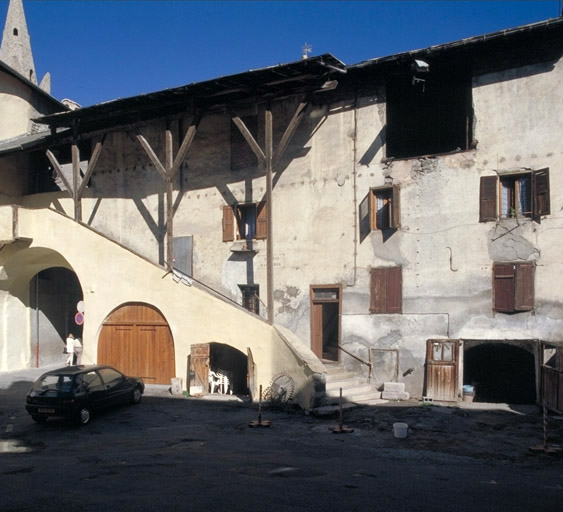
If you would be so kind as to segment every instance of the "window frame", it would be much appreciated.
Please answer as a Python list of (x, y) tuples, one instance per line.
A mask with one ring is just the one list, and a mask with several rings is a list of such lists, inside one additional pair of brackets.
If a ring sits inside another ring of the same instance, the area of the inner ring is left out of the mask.
[(244, 285), (238, 285), (241, 291), (242, 299), (242, 307), (251, 312), (257, 315), (260, 315), (259, 285), (255, 284), (248, 284)]
[[(542, 216), (550, 215), (550, 198), (549, 167), (533, 171), (480, 177), (479, 216), (479, 222), (503, 220), (513, 218), (530, 218), (539, 223)], [(518, 204), (517, 196), (519, 187), (517, 180), (530, 177), (530, 195), (527, 199), (531, 208), (530, 212), (519, 212), (517, 208)], [(510, 202), (510, 208), (514, 210), (514, 215), (507, 215), (502, 210), (503, 184), (512, 181), (513, 185)]]
[[(372, 231), (383, 231), (396, 230), (400, 228), (400, 188), (397, 184), (378, 187), (371, 187), (359, 206), (359, 217), (360, 237), (361, 241)], [(383, 196), (387, 196), (388, 204), (388, 221), (385, 226), (378, 225), (378, 219), (377, 202), (378, 196)]]
[[(254, 203), (239, 203), (232, 205), (223, 205), (223, 212), (222, 228), (223, 232), (223, 242), (228, 242), (250, 240), (259, 240), (266, 239), (268, 235), (267, 208), (266, 201)], [(247, 230), (242, 228), (246, 225), (246, 217), (242, 212), (251, 208), (255, 208), (254, 225), (252, 230), (250, 230), (250, 236), (243, 236), (242, 232)]]

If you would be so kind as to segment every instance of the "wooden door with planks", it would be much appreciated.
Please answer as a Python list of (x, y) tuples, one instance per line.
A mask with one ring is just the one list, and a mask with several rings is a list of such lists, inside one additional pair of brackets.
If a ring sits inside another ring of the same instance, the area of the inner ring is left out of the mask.
[(459, 340), (443, 339), (432, 339), (427, 340), (426, 377), (426, 396), (438, 401), (457, 401), (458, 376), (458, 364)]
[(171, 380), (175, 375), (175, 368), (174, 345), (170, 329), (165, 319), (157, 309), (147, 304), (136, 303), (123, 305), (111, 313), (104, 322), (98, 341), (98, 363), (111, 365), (128, 375), (142, 377), (146, 384), (170, 384)]

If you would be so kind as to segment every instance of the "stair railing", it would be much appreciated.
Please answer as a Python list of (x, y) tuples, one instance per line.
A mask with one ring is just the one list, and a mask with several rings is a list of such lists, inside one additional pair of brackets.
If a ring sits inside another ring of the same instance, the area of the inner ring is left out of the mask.
[(367, 366), (368, 366), (369, 370), (368, 375), (368, 381), (372, 380), (371, 379), (372, 367), (372, 363), (364, 360), (358, 356), (352, 353), (343, 347), (342, 345), (338, 344), (337, 346), (339, 350), (343, 351), (344, 352), (361, 363)]

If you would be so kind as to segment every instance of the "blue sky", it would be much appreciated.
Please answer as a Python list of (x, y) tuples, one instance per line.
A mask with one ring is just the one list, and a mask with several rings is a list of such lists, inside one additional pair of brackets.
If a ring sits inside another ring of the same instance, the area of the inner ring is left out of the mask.
[[(287, 1), (103, 0), (23, 0), (34, 54), (37, 75), (41, 78), (47, 70), (52, 73), (52, 94), (59, 99), (70, 98), (85, 106), (121, 97), (126, 97), (300, 59), (303, 45), (307, 43), (312, 46), (312, 55), (330, 53), (348, 64), (409, 50), (418, 49), (560, 16), (563, 2), (559, 0), (449, 1), (291, 1)], [(9, 0), (0, 0), (0, 22), (3, 27)]]

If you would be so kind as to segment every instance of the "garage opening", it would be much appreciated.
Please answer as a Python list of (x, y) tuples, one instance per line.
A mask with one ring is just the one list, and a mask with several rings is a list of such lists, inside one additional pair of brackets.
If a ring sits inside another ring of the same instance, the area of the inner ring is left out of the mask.
[(238, 350), (228, 345), (219, 343), (210, 343), (210, 370), (218, 374), (226, 374), (229, 378), (233, 394), (248, 395), (247, 377), (247, 356)]
[(248, 382), (248, 357), (243, 353), (229, 345), (215, 342), (213, 343), (192, 345), (190, 353), (190, 393), (196, 395), (200, 393), (215, 393), (249, 395)]
[(464, 384), (470, 384), (475, 386), (475, 402), (522, 404), (530, 404), (536, 402), (535, 364), (533, 353), (521, 347), (504, 343), (484, 343), (468, 348), (466, 343), (466, 348), (464, 354)]
[(60, 267), (52, 267), (37, 273), (30, 281), (30, 303), (32, 334), (32, 338), (35, 342), (34, 359), (34, 366), (40, 367), (59, 363), (62, 365), (66, 358), (63, 354), (64, 341), (69, 333), (73, 333), (76, 338), (82, 338), (82, 325), (76, 325), (75, 318), (78, 303), (83, 297), (81, 286), (74, 272), (66, 268)]

